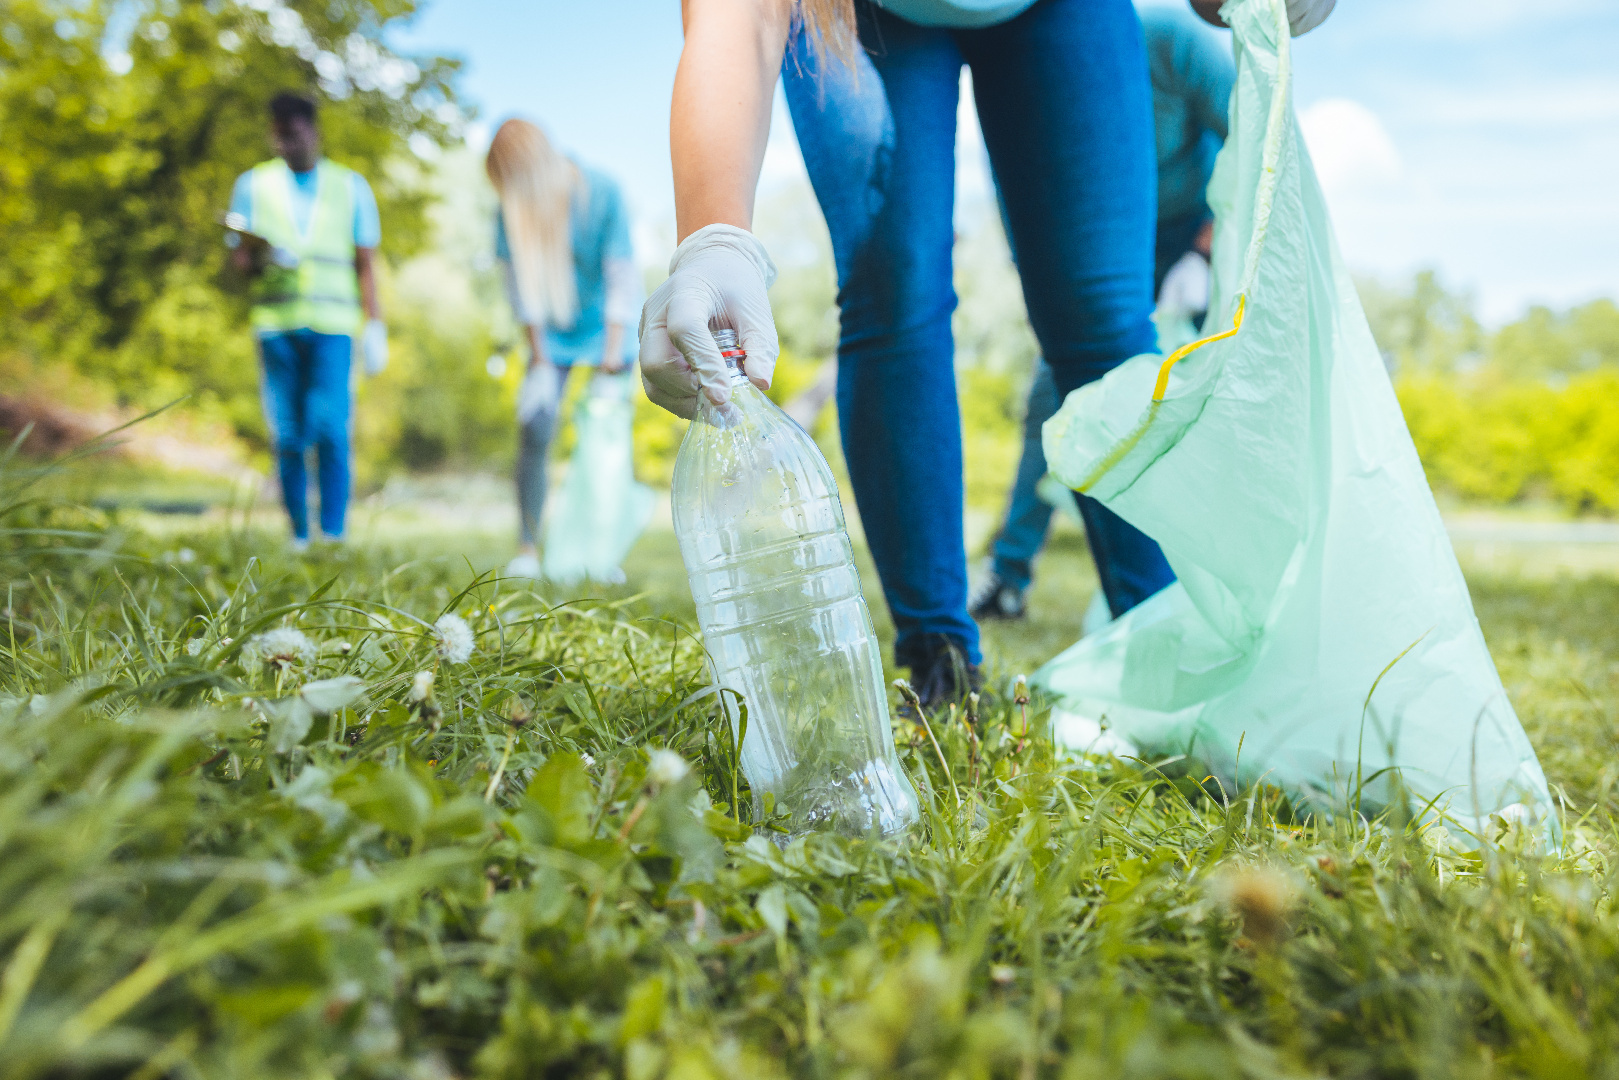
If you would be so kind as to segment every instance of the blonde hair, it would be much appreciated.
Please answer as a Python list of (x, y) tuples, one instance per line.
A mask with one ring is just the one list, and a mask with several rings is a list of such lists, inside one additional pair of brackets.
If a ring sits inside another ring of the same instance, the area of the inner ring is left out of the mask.
[(571, 327), (577, 315), (577, 295), (570, 225), (572, 199), (582, 180), (577, 166), (554, 148), (541, 129), (528, 121), (516, 118), (505, 121), (493, 136), (486, 159), (486, 172), (500, 200), (517, 295), (526, 309), (522, 315), (537, 325), (549, 324), (563, 328)]
[(803, 26), (813, 51), (823, 55), (828, 55), (852, 67), (852, 63), (858, 43), (858, 33), (853, 0), (794, 0), (794, 20)]

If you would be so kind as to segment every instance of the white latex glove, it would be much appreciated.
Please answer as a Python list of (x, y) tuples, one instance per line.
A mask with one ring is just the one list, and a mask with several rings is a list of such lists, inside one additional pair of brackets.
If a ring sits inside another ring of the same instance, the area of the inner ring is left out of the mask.
[[(1326, 19), (1335, 7), (1336, 0), (1286, 0), (1286, 9), (1289, 20), (1291, 36), (1297, 37), (1313, 29)], [(1223, 27), (1228, 25), (1218, 14), (1223, 5), (1222, 0), (1191, 0), (1192, 7), (1203, 18), (1214, 25)]]
[(361, 346), (363, 364), (366, 375), (375, 377), (386, 369), (389, 359), (389, 350), (386, 327), (381, 319), (371, 319), (366, 324), (362, 338)]
[(1286, 5), (1292, 36), (1297, 37), (1315, 28), (1329, 16), (1335, 7), (1336, 0), (1287, 0)]
[(677, 248), (671, 260), (668, 279), (646, 300), (640, 322), (640, 365), (646, 393), (653, 402), (686, 419), (697, 412), (699, 390), (714, 406), (723, 407), (730, 401), (730, 378), (711, 333), (714, 328), (731, 328), (737, 331), (740, 346), (747, 354), (744, 369), (751, 381), (762, 389), (769, 386), (780, 347), (767, 294), (777, 272), (759, 240), (747, 230), (716, 223), (691, 234)]

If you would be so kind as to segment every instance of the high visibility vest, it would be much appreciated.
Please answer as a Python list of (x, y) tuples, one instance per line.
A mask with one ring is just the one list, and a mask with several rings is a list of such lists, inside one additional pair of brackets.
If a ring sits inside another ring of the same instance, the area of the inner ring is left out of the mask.
[(355, 265), (353, 171), (325, 159), (317, 162), (316, 194), (305, 232), (296, 227), (292, 204), (293, 173), (280, 158), (257, 165), (250, 173), (251, 211), (247, 230), (298, 256), (296, 268), (268, 265), (254, 283), (251, 325), (256, 332), (288, 331), (305, 328), (328, 334), (354, 334), (360, 321), (360, 297)]

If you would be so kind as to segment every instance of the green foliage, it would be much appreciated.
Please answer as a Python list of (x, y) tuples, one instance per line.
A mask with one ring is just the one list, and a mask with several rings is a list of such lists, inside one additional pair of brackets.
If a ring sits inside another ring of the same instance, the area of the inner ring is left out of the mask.
[(1619, 510), (1619, 310), (1610, 299), (1597, 300), (1558, 315), (1541, 306), (1490, 335), (1481, 330), (1466, 299), (1446, 293), (1431, 272), (1418, 274), (1407, 293), (1372, 282), (1360, 282), (1360, 292), (1376, 339), (1396, 372), (1395, 385), (1409, 428), (1433, 486), (1467, 500), (1498, 504), (1530, 499), (1554, 501), (1572, 512)]
[(384, 252), (396, 259), (422, 244), (425, 195), (416, 169), (399, 165), (411, 136), (444, 142), (459, 119), (450, 84), (457, 64), (441, 58), (400, 59), (381, 44), (384, 27), (413, 13), (411, 0), (344, 0), (254, 4), (53, 0), (12, 0), (0, 12), (0, 251), (0, 350), (37, 367), (64, 363), (108, 386), (121, 403), (150, 406), (196, 391), (204, 411), (229, 420), (243, 435), (263, 437), (256, 386), (257, 369), (242, 296), (219, 285), (225, 252), (217, 223), (237, 174), (268, 156), (266, 103), (279, 89), (303, 89), (323, 99), (322, 126), (329, 155), (364, 172), (377, 192), (385, 230)]
[[(1474, 1062), (1480, 1075), (1601, 1074), (1619, 1030), (1619, 918), (1613, 908), (1614, 770), (1595, 758), (1613, 688), (1594, 711), (1569, 697), (1536, 737), (1567, 746), (1573, 784), (1568, 853), (1545, 856), (1506, 826), (1479, 852), (1401, 820), (1297, 822), (1274, 791), (1208, 791), (1194, 777), (1111, 761), (1054, 759), (1038, 703), (1027, 717), (1005, 700), (984, 711), (977, 757), (960, 714), (934, 719), (949, 777), (915, 727), (895, 722), (903, 760), (929, 807), (925, 826), (903, 843), (815, 836), (781, 847), (730, 798), (734, 756), (708, 696), (701, 652), (688, 621), (642, 619), (636, 603), (558, 603), (434, 560), (394, 561), (366, 548), (295, 561), (256, 535), (198, 534), (189, 560), (77, 511), (29, 502), (14, 469), (0, 476), (0, 567), (8, 592), (0, 672), (0, 1074), (19, 1078), (68, 1075), (818, 1077), (1377, 1076), (1445, 1073)], [(1509, 633), (1508, 684), (1563, 694), (1570, 670), (1544, 666), (1552, 646), (1522, 628)], [(1615, 590), (1585, 588), (1555, 600), (1611, 663)], [(655, 782), (646, 750), (671, 747), (696, 766), (685, 779)], [(438, 622), (446, 612), (465, 618), (477, 647), (458, 663)], [(1482, 610), (1513, 601), (1498, 587)]]
[(1487, 378), (1449, 379), (1433, 375), (1412, 375), (1397, 379), (1396, 388), (1413, 439), (1434, 487), (1462, 497), (1492, 503), (1506, 503), (1530, 497), (1554, 500), (1571, 511), (1619, 511), (1619, 368), (1609, 368), (1574, 377), (1558, 388), (1536, 381)]

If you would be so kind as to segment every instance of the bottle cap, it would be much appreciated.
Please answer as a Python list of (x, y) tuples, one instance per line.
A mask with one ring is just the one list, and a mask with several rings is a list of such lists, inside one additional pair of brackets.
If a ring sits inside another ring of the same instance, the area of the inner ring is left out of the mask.
[(739, 347), (737, 331), (727, 328), (712, 331), (715, 342), (721, 353), (723, 359), (732, 367), (739, 367), (745, 359), (747, 353)]

